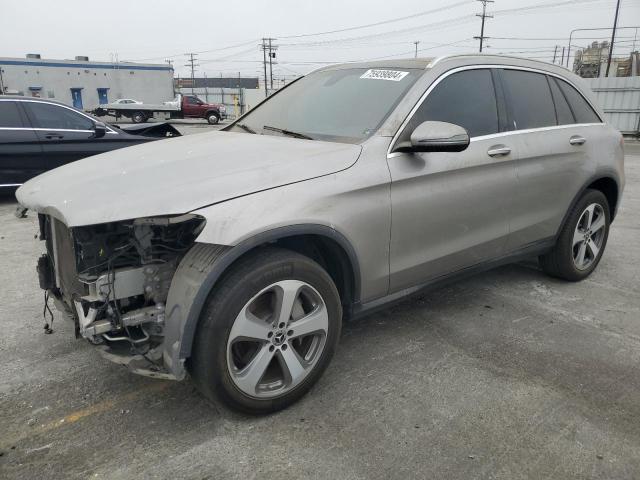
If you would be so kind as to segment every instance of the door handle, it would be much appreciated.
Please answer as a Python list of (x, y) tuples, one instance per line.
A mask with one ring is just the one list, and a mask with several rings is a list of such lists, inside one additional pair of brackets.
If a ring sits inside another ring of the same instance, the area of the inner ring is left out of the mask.
[(63, 139), (64, 137), (63, 135), (54, 133), (47, 133), (46, 135), (45, 133), (45, 138), (50, 140), (55, 139)]
[(487, 151), (488, 155), (492, 157), (505, 156), (510, 154), (512, 150), (508, 147), (503, 145), (497, 145), (492, 147)]
[(576, 135), (577, 136), (573, 136), (569, 139), (569, 143), (572, 145), (583, 145), (586, 141), (586, 139), (584, 137)]

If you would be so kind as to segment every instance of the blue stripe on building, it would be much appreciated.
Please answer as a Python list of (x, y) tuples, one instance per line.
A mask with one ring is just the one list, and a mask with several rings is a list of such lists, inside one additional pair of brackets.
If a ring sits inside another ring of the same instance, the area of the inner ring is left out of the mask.
[(14, 65), (27, 66), (50, 67), (76, 68), (83, 69), (101, 69), (124, 70), (148, 70), (173, 71), (173, 68), (168, 66), (151, 66), (120, 64), (93, 64), (84, 64), (57, 62), (20, 61), (12, 60), (0, 60), (0, 65)]

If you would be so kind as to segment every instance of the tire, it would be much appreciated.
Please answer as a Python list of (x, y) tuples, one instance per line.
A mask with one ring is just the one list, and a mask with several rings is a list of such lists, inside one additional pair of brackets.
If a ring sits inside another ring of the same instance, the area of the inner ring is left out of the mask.
[(207, 120), (209, 124), (214, 125), (219, 123), (219, 116), (214, 113), (211, 113), (207, 114)]
[[(221, 403), (235, 410), (250, 414), (266, 414), (280, 410), (294, 403), (311, 389), (331, 361), (339, 339), (342, 320), (342, 309), (339, 295), (335, 285), (327, 272), (311, 259), (295, 252), (266, 246), (238, 261), (224, 277), (209, 296), (201, 315), (188, 368), (199, 390), (214, 404)], [(274, 322), (284, 298), (293, 299), (291, 311)]]
[(572, 209), (568, 216), (555, 245), (551, 251), (539, 258), (543, 270), (549, 275), (569, 281), (579, 281), (587, 277), (594, 271), (602, 257), (608, 238), (610, 223), (610, 211), (608, 202), (604, 194), (597, 190), (587, 189)]
[(144, 112), (138, 111), (137, 111), (132, 114), (132, 121), (137, 124), (146, 122), (147, 121), (147, 117)]

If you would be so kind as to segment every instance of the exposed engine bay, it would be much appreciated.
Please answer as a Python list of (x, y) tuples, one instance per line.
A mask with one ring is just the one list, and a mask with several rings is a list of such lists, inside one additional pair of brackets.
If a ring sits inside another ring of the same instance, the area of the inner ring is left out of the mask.
[(202, 217), (190, 214), (170, 217), (152, 217), (111, 223), (69, 228), (53, 217), (39, 214), (40, 239), (46, 241), (47, 253), (41, 256), (38, 263), (40, 285), (54, 300), (56, 307), (75, 321), (76, 336), (85, 338), (95, 345), (105, 344), (111, 350), (128, 355), (142, 355), (151, 362), (158, 361), (161, 356), (160, 347), (164, 336), (165, 306), (172, 278), (181, 259), (193, 245), (205, 222)]

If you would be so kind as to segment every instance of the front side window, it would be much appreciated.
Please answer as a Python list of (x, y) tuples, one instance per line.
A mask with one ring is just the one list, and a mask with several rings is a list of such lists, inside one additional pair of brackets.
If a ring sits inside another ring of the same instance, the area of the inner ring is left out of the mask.
[(446, 122), (458, 125), (466, 129), (470, 137), (492, 134), (499, 132), (498, 112), (494, 86), (490, 69), (474, 69), (454, 73), (444, 78), (429, 94), (410, 120), (401, 137), (401, 141), (408, 140), (412, 132), (417, 126), (426, 121), (437, 121)]
[[(240, 124), (258, 133), (269, 134), (276, 134), (275, 129), (298, 133), (316, 140), (335, 141), (357, 143), (374, 134), (383, 122), (424, 70), (408, 68), (390, 68), (341, 68), (318, 71), (296, 81), (280, 91), (252, 110), (240, 120)], [(237, 131), (243, 130), (236, 126)]]
[(194, 105), (198, 105), (202, 103), (197, 97), (188, 96), (187, 99), (188, 104)]
[(600, 119), (593, 109), (579, 92), (573, 87), (566, 82), (558, 79), (556, 81), (564, 94), (573, 112), (577, 123), (601, 123)]
[(22, 128), (24, 127), (20, 113), (19, 108), (16, 102), (8, 101), (0, 101), (0, 128)]
[(502, 77), (508, 97), (513, 125), (514, 130), (532, 129), (557, 125), (554, 105), (546, 75), (525, 71), (505, 69), (502, 73)]
[(25, 104), (30, 111), (36, 128), (57, 129), (82, 130), (91, 130), (94, 126), (94, 122), (90, 119), (65, 107), (52, 104), (32, 102)]

